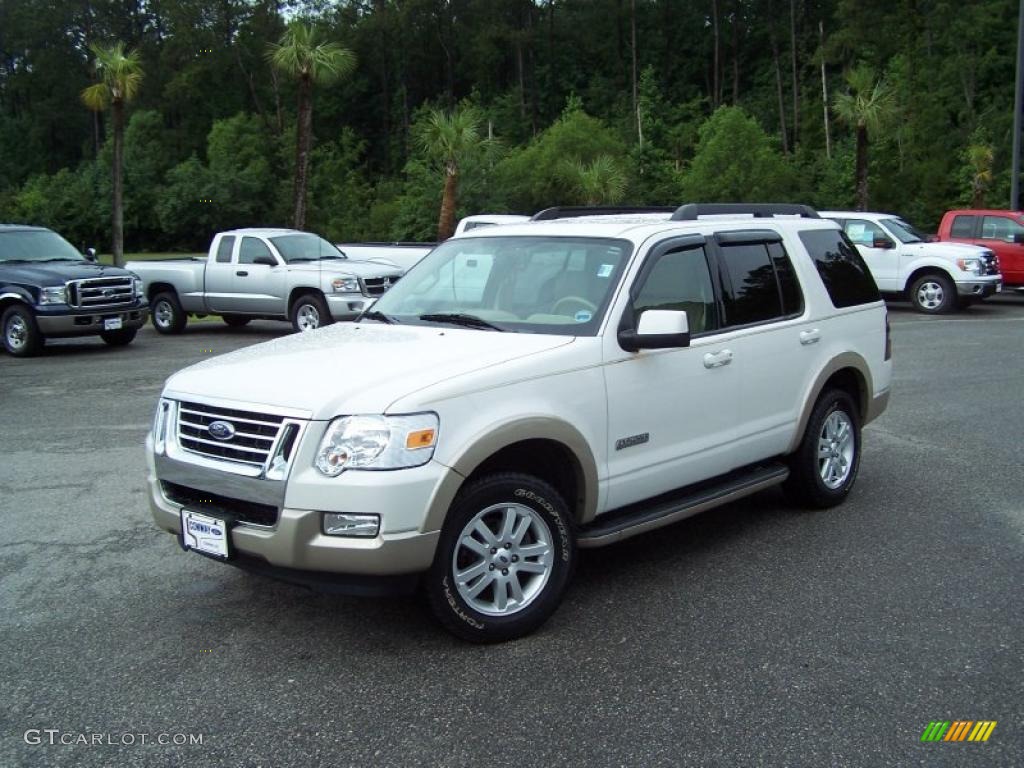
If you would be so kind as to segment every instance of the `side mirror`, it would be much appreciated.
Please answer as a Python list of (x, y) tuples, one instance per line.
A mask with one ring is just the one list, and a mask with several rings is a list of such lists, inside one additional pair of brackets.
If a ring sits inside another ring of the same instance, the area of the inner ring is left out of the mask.
[(92, 262), (97, 262), (97, 253), (96, 248), (90, 247), (86, 249), (85, 254), (86, 259)]
[(617, 337), (620, 345), (625, 351), (636, 352), (642, 349), (684, 348), (689, 346), (690, 340), (687, 315), (685, 311), (667, 310), (647, 310), (641, 313), (637, 328), (620, 330)]
[(277, 266), (277, 261), (271, 256), (262, 255), (260, 256), (256, 256), (253, 261), (253, 264), (270, 266), (272, 267)]
[(1024, 232), (1017, 232), (1013, 234), (1012, 242), (1016, 244), (1024, 244)]
[(872, 248), (883, 249), (891, 249), (895, 247), (894, 241), (886, 237), (875, 237), (872, 244)]

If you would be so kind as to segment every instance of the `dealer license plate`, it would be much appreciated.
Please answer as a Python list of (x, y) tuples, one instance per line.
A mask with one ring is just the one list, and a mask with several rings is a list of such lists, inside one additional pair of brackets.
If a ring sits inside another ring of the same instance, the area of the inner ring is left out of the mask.
[(182, 532), (182, 543), (185, 549), (190, 549), (222, 559), (227, 559), (229, 555), (228, 527), (225, 520), (183, 508), (181, 512)]
[(123, 322), (121, 317), (105, 318), (104, 321), (104, 330), (117, 330), (122, 328)]

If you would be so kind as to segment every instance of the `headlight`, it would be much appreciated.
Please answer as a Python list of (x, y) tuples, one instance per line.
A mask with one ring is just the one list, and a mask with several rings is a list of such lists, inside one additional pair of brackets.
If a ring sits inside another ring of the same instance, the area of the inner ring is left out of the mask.
[(983, 274), (983, 268), (981, 260), (977, 258), (958, 258), (956, 262), (959, 268), (963, 271), (970, 272), (977, 275)]
[(143, 282), (140, 278), (136, 277), (133, 280), (134, 294), (137, 298), (143, 295)]
[(40, 294), (40, 304), (63, 304), (67, 303), (67, 294), (65, 286), (52, 286), (42, 288)]
[(432, 459), (440, 422), (433, 412), (395, 416), (369, 415), (340, 417), (331, 422), (322, 440), (314, 464), (322, 474), (332, 477), (338, 476), (346, 469), (388, 470), (420, 466)]
[(332, 289), (336, 292), (351, 293), (360, 293), (361, 290), (358, 278), (352, 277), (338, 277), (331, 280)]

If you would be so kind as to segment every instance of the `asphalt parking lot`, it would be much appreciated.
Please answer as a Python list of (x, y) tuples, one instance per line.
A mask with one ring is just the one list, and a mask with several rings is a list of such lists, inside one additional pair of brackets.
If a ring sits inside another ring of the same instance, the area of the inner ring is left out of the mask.
[[(178, 550), (175, 540), (152, 526), (144, 493), (143, 440), (164, 378), (186, 364), (287, 332), (286, 324), (264, 323), (232, 330), (218, 322), (194, 324), (181, 337), (161, 338), (149, 327), (125, 350), (90, 339), (53, 343), (35, 360), (0, 357), (0, 495), (5, 532), (0, 543), (0, 766), (358, 766), (381, 765), (791, 766), (1024, 765), (1024, 480), (1020, 450), (1024, 426), (1024, 299), (1007, 296), (958, 315), (934, 319), (891, 308), (897, 370), (889, 412), (866, 430), (859, 486), (844, 507), (820, 514), (794, 511), (773, 491), (609, 548), (586, 552), (564, 605), (537, 635), (501, 646), (471, 647), (445, 634), (414, 598), (371, 600), (321, 595), (265, 580)], [(984, 720), (999, 722), (987, 743), (919, 743), (929, 720)], [(178, 746), (139, 743), (140, 734), (202, 734), (202, 744)], [(118, 744), (48, 744), (46, 728), (65, 734), (99, 734)], [(25, 743), (29, 729), (40, 730), (41, 745)]]

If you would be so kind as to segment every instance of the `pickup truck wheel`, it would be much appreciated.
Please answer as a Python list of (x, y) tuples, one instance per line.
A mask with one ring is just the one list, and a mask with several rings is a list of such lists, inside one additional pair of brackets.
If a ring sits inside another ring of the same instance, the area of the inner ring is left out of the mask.
[(917, 311), (930, 314), (938, 314), (952, 312), (957, 307), (957, 295), (955, 286), (949, 278), (938, 274), (926, 274), (915, 280), (910, 290), (910, 300)]
[(227, 326), (232, 327), (242, 327), (247, 325), (252, 319), (251, 317), (235, 315), (226, 315), (221, 317)]
[(333, 322), (325, 301), (322, 297), (316, 294), (304, 294), (297, 298), (292, 305), (291, 318), (294, 330), (300, 332), (315, 330)]
[(559, 606), (575, 565), (576, 547), (572, 521), (564, 501), (554, 487), (530, 475), (503, 473), (481, 478), (460, 491), (452, 505), (440, 537), (434, 563), (425, 580), (426, 591), (433, 612), (448, 631), (464, 639), (482, 643), (503, 641), (526, 635), (540, 626)]
[(167, 291), (158, 293), (152, 298), (151, 307), (152, 322), (155, 329), (161, 334), (178, 334), (185, 328), (187, 321), (187, 316), (174, 292)]
[(100, 333), (102, 340), (109, 345), (114, 347), (125, 346), (131, 343), (137, 334), (137, 328), (129, 328), (120, 330), (104, 331)]
[(26, 357), (36, 354), (44, 344), (44, 338), (39, 329), (31, 310), (27, 307), (15, 304), (5, 311), (0, 319), (0, 329), (2, 329), (4, 347), (10, 355), (21, 357)]
[(783, 488), (790, 498), (805, 506), (822, 509), (836, 506), (846, 498), (854, 483), (859, 469), (861, 440), (860, 421), (855, 403), (849, 394), (841, 390), (828, 390), (820, 396), (812, 412), (799, 448), (790, 458), (790, 475)]

